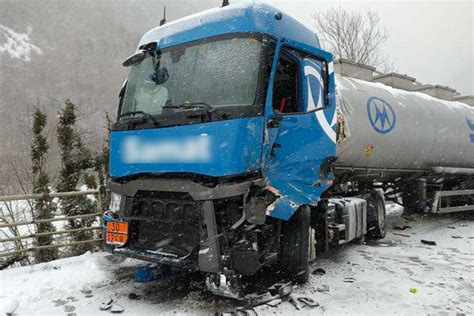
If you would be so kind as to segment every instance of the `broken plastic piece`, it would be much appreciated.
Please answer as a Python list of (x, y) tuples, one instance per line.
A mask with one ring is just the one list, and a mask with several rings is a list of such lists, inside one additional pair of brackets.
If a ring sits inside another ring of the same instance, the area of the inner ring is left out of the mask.
[(208, 290), (214, 294), (226, 297), (237, 299), (242, 299), (242, 295), (240, 290), (240, 286), (239, 286), (237, 277), (233, 273), (223, 274), (209, 274), (206, 278), (206, 285)]
[(243, 303), (247, 306), (251, 306), (253, 307), (269, 303), (274, 301), (285, 297), (289, 295), (293, 290), (291, 282), (286, 283), (277, 283), (269, 287), (267, 292), (260, 294), (255, 293), (247, 295), (243, 298)]
[(154, 266), (150, 267), (150, 266), (139, 267), (136, 269), (135, 276), (135, 281), (138, 282), (148, 282), (157, 280), (161, 280), (167, 278), (170, 274), (171, 270), (169, 266), (167, 265), (160, 265), (158, 266)]
[(113, 301), (113, 299), (110, 299), (100, 303), (100, 306), (99, 306), (101, 310), (109, 310), (107, 309), (111, 308)]
[(297, 300), (303, 303), (307, 306), (312, 307), (316, 307), (320, 306), (319, 303), (316, 302), (312, 299), (308, 297), (298, 297)]
[(141, 296), (137, 294), (132, 292), (133, 293), (129, 293), (128, 298), (133, 300), (137, 300), (141, 299)]
[(321, 275), (319, 276), (326, 274), (326, 271), (325, 270), (321, 268), (319, 268), (315, 269), (312, 273), (314, 275)]
[(413, 227), (406, 225), (401, 225), (403, 226), (396, 225), (392, 227), (395, 229), (400, 230), (410, 229)]
[(289, 298), (289, 302), (293, 305), (294, 305), (297, 310), (301, 310), (304, 306), (301, 304), (300, 303), (293, 295), (290, 295)]
[(113, 304), (110, 309), (111, 313), (121, 313), (125, 310), (124, 309), (121, 305), (115, 304)]
[(266, 303), (266, 305), (270, 306), (271, 307), (277, 307), (280, 303), (281, 305), (282, 300), (278, 298), (279, 299), (274, 299), (271, 301)]
[(396, 235), (404, 237), (410, 237), (412, 236), (408, 233), (403, 231), (394, 231), (393, 234)]

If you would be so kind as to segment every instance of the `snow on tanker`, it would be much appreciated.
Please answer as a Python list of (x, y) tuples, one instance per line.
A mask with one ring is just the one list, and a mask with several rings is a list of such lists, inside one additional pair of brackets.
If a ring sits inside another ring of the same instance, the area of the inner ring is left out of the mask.
[(474, 209), (474, 108), (462, 103), (444, 101), (421, 93), (401, 90), (377, 83), (336, 75), (332, 55), (320, 49), (318, 38), (302, 24), (271, 6), (256, 2), (240, 2), (160, 25), (143, 36), (136, 52), (122, 64), (131, 69), (119, 95), (117, 118), (110, 136), (111, 206), (103, 217), (106, 223), (106, 249), (111, 252), (179, 269), (205, 272), (207, 287), (216, 294), (240, 298), (239, 277), (254, 274), (264, 266), (275, 265), (284, 270), (298, 283), (308, 280), (309, 264), (315, 254), (359, 238), (381, 239), (385, 236), (385, 198), (397, 198), (400, 194), (406, 211), (449, 212)]

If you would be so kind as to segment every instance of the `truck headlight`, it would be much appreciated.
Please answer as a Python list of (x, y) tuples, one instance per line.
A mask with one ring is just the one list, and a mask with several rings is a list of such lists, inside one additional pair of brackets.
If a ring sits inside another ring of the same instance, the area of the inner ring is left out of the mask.
[(121, 195), (113, 192), (111, 193), (111, 197), (109, 209), (110, 211), (115, 213), (119, 211), (120, 209), (121, 199)]

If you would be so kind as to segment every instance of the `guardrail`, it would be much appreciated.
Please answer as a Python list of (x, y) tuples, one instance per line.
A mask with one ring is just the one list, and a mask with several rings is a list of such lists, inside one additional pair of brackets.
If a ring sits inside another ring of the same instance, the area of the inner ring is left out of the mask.
[[(101, 186), (98, 190), (63, 192), (44, 194), (15, 195), (13, 196), (0, 196), (0, 202), (7, 202), (31, 200), (36, 200), (44, 198), (60, 198), (93, 195), (97, 196), (97, 213), (69, 216), (65, 216), (46, 219), (36, 219), (25, 221), (21, 221), (6, 223), (0, 221), (0, 229), (5, 228), (9, 228), (28, 225), (37, 225), (41, 223), (48, 223), (75, 219), (94, 218), (100, 217), (101, 214), (102, 196), (103, 191)], [(81, 241), (77, 241), (47, 245), (42, 245), (25, 248), (12, 251), (0, 252), (0, 258), (13, 256), (24, 257), (25, 253), (32, 252), (44, 249), (55, 248), (60, 248), (73, 245), (102, 242), (104, 237)], [(11, 237), (0, 239), (0, 244), (11, 242), (20, 242), (27, 239), (35, 239), (39, 237), (57, 235), (61, 235), (84, 231), (90, 231), (101, 230), (103, 226), (99, 225), (100, 226), (95, 226), (62, 230), (58, 231), (28, 234), (29, 235)]]

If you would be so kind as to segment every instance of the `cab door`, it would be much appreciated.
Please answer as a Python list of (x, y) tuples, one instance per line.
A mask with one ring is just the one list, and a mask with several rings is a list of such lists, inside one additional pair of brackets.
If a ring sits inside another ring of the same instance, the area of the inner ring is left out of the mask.
[(267, 215), (287, 221), (301, 205), (317, 205), (321, 194), (332, 184), (333, 177), (331, 163), (336, 151), (336, 117), (334, 76), (332, 55), (322, 50), (292, 41), (287, 40), (278, 42), (270, 76), (265, 112), (266, 125), (262, 168), (267, 189), (277, 197), (267, 209)]

